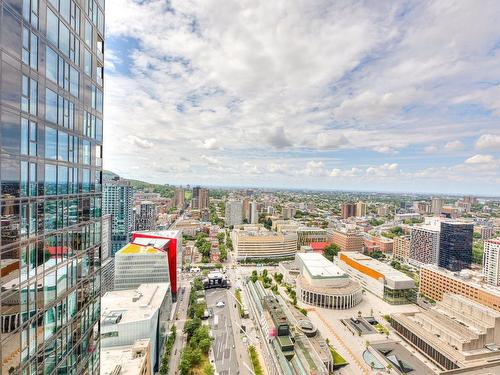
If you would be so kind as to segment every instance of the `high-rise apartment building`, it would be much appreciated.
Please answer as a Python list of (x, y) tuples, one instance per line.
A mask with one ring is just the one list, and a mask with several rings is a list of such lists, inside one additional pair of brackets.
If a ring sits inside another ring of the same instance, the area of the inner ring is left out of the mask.
[(483, 274), (485, 275), (485, 279), (488, 284), (495, 286), (500, 286), (500, 238), (484, 241), (483, 266)]
[(359, 217), (365, 217), (367, 212), (367, 206), (365, 202), (359, 201), (356, 205), (356, 216)]
[(441, 225), (439, 249), (438, 266), (453, 271), (460, 271), (463, 269), (470, 268), (472, 261), (473, 223), (454, 222), (442, 222)]
[(252, 201), (249, 205), (249, 223), (252, 224), (257, 224), (259, 220), (259, 214), (258, 212), (257, 203)]
[(209, 205), (209, 193), (208, 189), (199, 187), (194, 187), (192, 193), (192, 197), (191, 208), (194, 209), (199, 210), (208, 209)]
[(420, 226), (411, 227), (409, 263), (419, 266), (425, 264), (437, 264), (439, 251), (440, 230), (439, 226), (424, 225)]
[(393, 255), (394, 259), (396, 259), (400, 261), (407, 262), (409, 258), (410, 254), (410, 236), (399, 236), (401, 237), (396, 237), (394, 238), (393, 249)]
[(104, 1), (62, 0), (0, 0), (0, 254), (1, 370), (1, 374), (99, 374), (99, 338), (102, 178)]
[(227, 201), (225, 208), (225, 225), (229, 227), (229, 226), (233, 226), (242, 224), (243, 212), (243, 205), (241, 201)]
[(352, 203), (343, 203), (341, 207), (341, 215), (342, 219), (346, 219), (353, 216), (356, 216), (356, 204)]
[(133, 205), (133, 188), (128, 180), (120, 179), (116, 179), (104, 181), (103, 196), (103, 213), (112, 215), (112, 225), (111, 238), (112, 256), (130, 241), (131, 235), (134, 228)]
[(175, 192), (175, 202), (174, 202), (177, 209), (183, 209), (185, 204), (185, 193), (184, 189), (180, 188), (177, 188)]
[(242, 199), (242, 210), (243, 220), (247, 220), (246, 221), (248, 224), (250, 221), (250, 198), (246, 197)]
[(431, 212), (436, 215), (439, 215), (445, 203), (445, 200), (442, 198), (437, 197), (433, 197), (431, 203)]
[(156, 206), (154, 202), (148, 201), (142, 201), (135, 211), (135, 231), (141, 231), (154, 230), (156, 227)]

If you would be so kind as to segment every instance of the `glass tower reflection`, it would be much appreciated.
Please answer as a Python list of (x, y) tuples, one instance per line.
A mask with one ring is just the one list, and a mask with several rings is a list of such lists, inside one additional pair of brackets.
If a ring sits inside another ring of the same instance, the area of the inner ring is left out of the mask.
[(102, 165), (104, 15), (105, 0), (0, 0), (0, 284), (1, 288), (0, 309), (1, 315), (0, 348), (1, 374), (99, 374), (99, 339), (101, 248)]

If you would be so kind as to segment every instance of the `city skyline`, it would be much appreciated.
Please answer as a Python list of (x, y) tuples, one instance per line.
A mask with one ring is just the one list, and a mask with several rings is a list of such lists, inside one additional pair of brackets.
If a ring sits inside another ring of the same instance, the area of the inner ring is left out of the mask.
[[(232, 4), (220, 9), (212, 2), (136, 2), (121, 0), (108, 4), (107, 65), (105, 151), (105, 167), (123, 176), (174, 184), (209, 184), (215, 178), (233, 186), (259, 186), (324, 189), (401, 191), (421, 191), (443, 193), (495, 194), (500, 180), (500, 146), (498, 90), (498, 49), (500, 34), (495, 22), (498, 6), (493, 2), (479, 9), (471, 2), (385, 4), (355, 3), (340, 8), (326, 2), (305, 3), (257, 2)], [(467, 33), (459, 32), (468, 24)]]

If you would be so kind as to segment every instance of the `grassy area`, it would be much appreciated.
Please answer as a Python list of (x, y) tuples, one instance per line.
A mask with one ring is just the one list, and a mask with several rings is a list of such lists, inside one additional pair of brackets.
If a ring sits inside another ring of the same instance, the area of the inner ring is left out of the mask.
[(347, 365), (348, 363), (333, 347), (329, 346), (330, 352), (332, 356), (334, 363), (334, 365), (336, 368)]
[(240, 289), (236, 289), (235, 296), (238, 302), (239, 302), (238, 307), (239, 313), (241, 318), (244, 318), (244, 311), (242, 305), (241, 293)]
[(254, 373), (256, 374), (254, 375), (262, 375), (263, 373), (262, 367), (259, 360), (257, 352), (254, 346), (249, 346), (248, 349), (250, 356)]
[(378, 330), (376, 331), (382, 334), (387, 334), (389, 332), (388, 329), (379, 323), (375, 325), (375, 329)]
[(172, 328), (171, 333), (167, 339), (167, 341), (165, 347), (165, 351), (161, 361), (161, 366), (159, 372), (160, 375), (167, 375), (169, 370), (169, 363), (172, 349), (175, 341), (176, 335), (176, 328), (175, 324)]

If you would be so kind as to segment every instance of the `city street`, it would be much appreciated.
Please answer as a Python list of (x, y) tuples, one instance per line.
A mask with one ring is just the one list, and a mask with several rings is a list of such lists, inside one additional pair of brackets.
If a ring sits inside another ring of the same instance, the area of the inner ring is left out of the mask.
[[(191, 279), (188, 274), (181, 274), (179, 277), (178, 297), (173, 316), (174, 316), (174, 324), (176, 327), (177, 335), (171, 354), (169, 369), (169, 374), (173, 375), (177, 373), (177, 369), (180, 361), (180, 357), (182, 350), (186, 343), (186, 338), (183, 332), (184, 324), (185, 324), (189, 298), (190, 283)], [(175, 319), (176, 315), (178, 319)]]
[[(206, 296), (207, 308), (213, 310), (213, 315), (209, 320), (209, 322), (214, 340), (212, 346), (215, 362), (215, 366), (216, 372), (220, 375), (247, 374), (239, 369), (238, 357), (242, 352), (238, 353), (236, 349), (235, 340), (229, 304), (232, 303), (228, 298), (226, 289), (212, 289), (206, 291)], [(217, 307), (216, 304), (221, 301), (225, 303), (225, 307)]]

